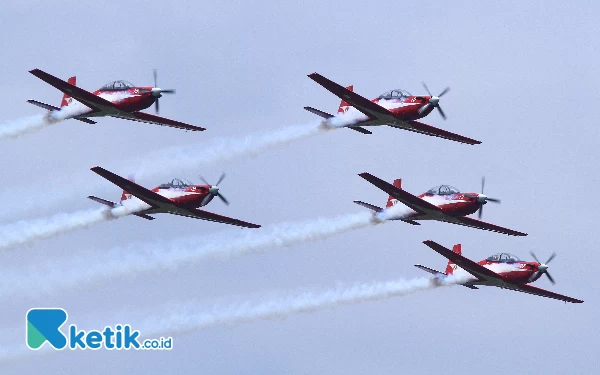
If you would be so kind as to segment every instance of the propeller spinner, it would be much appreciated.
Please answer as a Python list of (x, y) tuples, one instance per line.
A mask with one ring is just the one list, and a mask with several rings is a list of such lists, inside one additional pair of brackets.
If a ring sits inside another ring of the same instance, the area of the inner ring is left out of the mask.
[(450, 91), (450, 87), (446, 87), (438, 96), (433, 96), (425, 83), (426, 82), (422, 82), (423, 86), (429, 95), (430, 97), (429, 102), (424, 106), (422, 107), (417, 111), (421, 114), (425, 112), (431, 108), (432, 107), (437, 108), (438, 111), (444, 120), (447, 118), (440, 106), (439, 103), (440, 98), (448, 92)]
[(174, 94), (176, 91), (173, 89), (162, 89), (157, 86), (157, 69), (154, 69), (153, 72), (154, 82), (154, 86), (151, 91), (152, 95), (156, 97), (155, 104), (155, 111), (158, 115), (159, 111), (159, 99), (162, 95), (164, 93), (170, 94)]
[(483, 194), (484, 193), (485, 181), (485, 177), (482, 177), (481, 184), (481, 194), (476, 195), (466, 194), (464, 195), (472, 199), (476, 199), (480, 205), (478, 212), (478, 218), (480, 219), (482, 218), (483, 204), (484, 206), (487, 202), (500, 203), (501, 203), (501, 200), (496, 198), (491, 198)]
[(223, 173), (216, 184), (214, 185), (209, 184), (202, 176), (198, 176), (205, 184), (209, 186), (209, 193), (204, 199), (202, 203), (202, 205), (206, 205), (207, 204), (216, 196), (220, 198), (226, 205), (230, 205), (227, 199), (219, 192), (219, 186), (218, 186), (224, 179), (226, 175), (227, 174)]
[(535, 259), (535, 261), (539, 263), (538, 270), (534, 273), (532, 275), (529, 280), (529, 282), (535, 281), (535, 280), (541, 276), (541, 274), (545, 274), (553, 285), (554, 284), (556, 283), (547, 270), (548, 268), (547, 264), (556, 256), (556, 253), (553, 253), (545, 263), (541, 263), (533, 252), (530, 252), (531, 256)]

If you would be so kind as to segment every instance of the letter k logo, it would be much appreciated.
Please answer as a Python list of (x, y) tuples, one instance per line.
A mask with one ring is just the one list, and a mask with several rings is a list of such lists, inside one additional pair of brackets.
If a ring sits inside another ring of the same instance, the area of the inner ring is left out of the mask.
[(67, 314), (65, 310), (60, 308), (35, 308), (29, 310), (26, 315), (26, 344), (31, 350), (36, 350), (42, 347), (47, 340), (54, 349), (61, 350), (67, 345), (67, 340), (64, 334), (60, 331), (60, 327), (67, 321)]

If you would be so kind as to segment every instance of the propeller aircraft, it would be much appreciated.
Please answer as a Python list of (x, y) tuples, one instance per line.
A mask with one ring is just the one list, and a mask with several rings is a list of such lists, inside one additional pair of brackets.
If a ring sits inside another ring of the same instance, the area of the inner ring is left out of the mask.
[(342, 100), (336, 116), (330, 114), (311, 107), (303, 107), (308, 111), (324, 118), (330, 123), (336, 119), (341, 120), (341, 127), (346, 127), (365, 134), (373, 134), (363, 127), (386, 125), (397, 128), (468, 144), (478, 144), (482, 142), (416, 121), (437, 109), (444, 120), (446, 116), (440, 105), (440, 98), (451, 89), (446, 88), (438, 96), (432, 95), (425, 83), (423, 85), (429, 96), (414, 96), (401, 89), (391, 90), (372, 100), (368, 99), (353, 92), (353, 85), (345, 88), (317, 73), (311, 73), (309, 77)]
[[(401, 188), (401, 179), (396, 179), (392, 185), (368, 173), (362, 173), (358, 175), (390, 195), (385, 209), (362, 201), (353, 201), (357, 204), (377, 212), (379, 217), (383, 217), (387, 220), (399, 220), (414, 225), (420, 225), (416, 220), (434, 220), (516, 236), (526, 236), (527, 234), (470, 218), (465, 216), (479, 211), (479, 218), (481, 218), (483, 205), (489, 202), (500, 203), (499, 199), (487, 197), (483, 191), (486, 180), (482, 179), (482, 194), (474, 193), (462, 193), (457, 189), (448, 185), (437, 186), (418, 196), (412, 195)], [(408, 207), (396, 206), (399, 202)]]
[(139, 122), (171, 127), (193, 131), (204, 131), (204, 128), (161, 117), (140, 111), (154, 105), (156, 114), (159, 112), (159, 99), (164, 94), (175, 94), (175, 89), (162, 89), (157, 86), (157, 73), (154, 69), (154, 87), (136, 86), (126, 81), (114, 81), (91, 93), (76, 86), (76, 77), (72, 77), (66, 82), (39, 69), (32, 69), (30, 73), (48, 83), (64, 93), (60, 108), (31, 99), (27, 102), (52, 112), (67, 108), (72, 109), (73, 114), (67, 117), (90, 124), (96, 124), (88, 117), (100, 117), (107, 116)]
[(209, 204), (215, 196), (219, 198), (228, 206), (228, 201), (220, 192), (219, 184), (223, 181), (225, 174), (221, 176), (215, 185), (209, 184), (202, 178), (204, 185), (197, 185), (174, 178), (170, 183), (162, 184), (150, 191), (132, 181), (119, 176), (103, 168), (97, 166), (90, 169), (94, 172), (123, 189), (120, 204), (93, 196), (88, 196), (88, 198), (112, 208), (116, 208), (132, 201), (139, 209), (130, 214), (149, 220), (155, 220), (150, 214), (166, 213), (198, 219), (257, 229), (261, 226), (198, 209)]
[(445, 273), (417, 264), (416, 267), (432, 274), (441, 281), (451, 275), (459, 277), (461, 281), (459, 284), (471, 289), (479, 289), (478, 286), (493, 286), (573, 303), (583, 303), (584, 301), (549, 291), (529, 285), (539, 279), (542, 275), (546, 275), (551, 282), (555, 284), (554, 280), (548, 272), (548, 263), (556, 256), (554, 252), (544, 264), (540, 262), (532, 251), (531, 254), (535, 261), (522, 261), (514, 255), (506, 253), (495, 254), (479, 262), (475, 262), (463, 256), (460, 244), (455, 245), (451, 250), (431, 240), (427, 240), (423, 243), (449, 260)]

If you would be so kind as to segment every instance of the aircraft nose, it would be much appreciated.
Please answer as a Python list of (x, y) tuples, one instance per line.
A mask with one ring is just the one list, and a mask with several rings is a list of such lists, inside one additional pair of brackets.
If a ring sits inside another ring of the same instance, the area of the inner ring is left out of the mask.
[(153, 88), (152, 88), (151, 92), (153, 96), (157, 97), (161, 97), (162, 95), (162, 90), (159, 88), (155, 87)]
[(477, 199), (478, 202), (481, 203), (486, 203), (488, 198), (486, 195), (482, 194), (478, 194)]
[(214, 185), (209, 188), (209, 193), (213, 195), (217, 195), (219, 191), (219, 187), (215, 185)]
[(544, 272), (548, 269), (548, 266), (545, 264), (539, 264), (538, 266), (538, 270), (543, 273)]
[(432, 96), (429, 100), (429, 104), (430, 102), (433, 106), (437, 106), (439, 102), (440, 98), (435, 96)]

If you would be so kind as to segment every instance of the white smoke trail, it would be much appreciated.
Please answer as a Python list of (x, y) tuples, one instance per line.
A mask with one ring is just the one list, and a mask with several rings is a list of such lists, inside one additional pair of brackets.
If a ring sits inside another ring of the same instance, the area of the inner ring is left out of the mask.
[(39, 240), (52, 237), (76, 230), (86, 228), (92, 225), (100, 222), (118, 218), (140, 210), (141, 207), (130, 205), (110, 209), (106, 208), (68, 213), (60, 213), (48, 218), (20, 221), (0, 227), (0, 251), (22, 245), (28, 245)]
[[(316, 312), (322, 310), (328, 310), (343, 306), (404, 296), (418, 292), (456, 284), (463, 281), (451, 275), (446, 278), (417, 278), (408, 280), (402, 279), (383, 282), (362, 283), (348, 286), (340, 285), (334, 288), (320, 292), (309, 291), (257, 303), (245, 302), (233, 304), (226, 306), (217, 305), (203, 312), (193, 312), (196, 304), (191, 302), (173, 307), (169, 307), (165, 314), (153, 316), (145, 319), (141, 322), (132, 324), (133, 328), (140, 331), (144, 337), (152, 337), (160, 335), (169, 336), (174, 336), (219, 325), (234, 325), (261, 320), (283, 319), (295, 314)], [(33, 353), (40, 355), (38, 351), (10, 348), (0, 348), (0, 361), (7, 361), (25, 359)], [(106, 316), (102, 316), (102, 321), (98, 324), (90, 324), (95, 328), (110, 325), (111, 321), (106, 321)], [(47, 354), (60, 352), (49, 349), (47, 345), (41, 352)], [(121, 320), (112, 320), (116, 322)]]
[(55, 111), (50, 111), (44, 114), (36, 115), (12, 121), (4, 124), (0, 124), (0, 140), (14, 138), (37, 131), (41, 129), (82, 113), (90, 109), (84, 106), (81, 105), (77, 106), (67, 106)]
[[(198, 144), (155, 151), (127, 163), (120, 161), (121, 167), (113, 172), (126, 175), (135, 171), (138, 177), (142, 176), (167, 177), (173, 178), (172, 173), (183, 169), (194, 170), (201, 166), (229, 160), (239, 157), (255, 155), (272, 148), (284, 145), (293, 141), (305, 138), (325, 132), (336, 128), (321, 120), (312, 124), (291, 126), (258, 134), (253, 134), (238, 138), (221, 138), (210, 141), (205, 145)], [(90, 179), (87, 172), (68, 177), (56, 182), (51, 181), (47, 182), (47, 193), (44, 197), (44, 203), (46, 207), (56, 205), (71, 198), (84, 182), (89, 189), (87, 194), (100, 194), (106, 190), (107, 185), (100, 183), (90, 185)], [(39, 209), (40, 203), (35, 200), (31, 199), (25, 202), (17, 202), (11, 199), (5, 202), (0, 216), (11, 216), (16, 212), (28, 212)], [(21, 185), (18, 189), (2, 191), (0, 196), (12, 196), (21, 195), (36, 196), (35, 190), (29, 190)], [(122, 164), (128, 165), (123, 168)]]
[[(46, 294), (70, 288), (82, 288), (89, 285), (94, 286), (101, 282), (117, 277), (130, 277), (140, 273), (153, 271), (158, 272), (175, 269), (180, 265), (184, 265), (210, 258), (224, 259), (253, 252), (262, 252), (270, 248), (279, 248), (310, 241), (320, 240), (342, 233), (376, 224), (371, 213), (361, 213), (294, 223), (286, 223), (258, 229), (229, 231), (210, 236), (194, 237), (161, 243), (133, 244), (127, 247), (121, 247), (110, 250), (93, 251), (94, 262), (90, 262), (90, 255), (79, 253), (68, 259), (56, 260), (49, 259), (41, 264), (32, 264), (23, 269), (12, 267), (0, 270), (3, 279), (10, 282), (0, 283), (0, 297), (11, 295), (29, 295)], [(35, 273), (35, 278), (28, 277)]]
[(187, 147), (181, 147), (171, 148), (160, 151), (155, 151), (140, 158), (135, 165), (131, 165), (130, 170), (136, 170), (140, 173), (151, 175), (164, 175), (165, 171), (179, 170), (183, 167), (189, 170), (194, 170), (201, 166), (245, 156), (253, 156), (269, 149), (284, 145), (294, 141), (329, 131), (336, 128), (328, 125), (326, 121), (321, 121), (310, 124), (298, 125), (285, 127), (277, 130), (248, 135), (242, 138), (225, 138), (215, 139), (204, 145), (191, 145)]
[(429, 278), (418, 278), (407, 280), (402, 279), (393, 281), (358, 284), (353, 286), (341, 286), (318, 293), (314, 292), (306, 292), (296, 295), (255, 304), (249, 303), (241, 303), (223, 307), (217, 306), (207, 312), (191, 313), (188, 305), (173, 309), (168, 315), (152, 317), (145, 321), (140, 331), (149, 335), (165, 334), (170, 335), (176, 335), (217, 325), (230, 325), (259, 320), (280, 319), (287, 317), (293, 314), (314, 312), (319, 310), (332, 309), (340, 306), (370, 301), (374, 301), (403, 296), (417, 292), (455, 284), (461, 281), (451, 276), (445, 279)]

